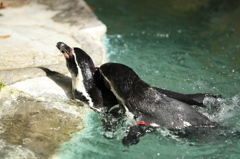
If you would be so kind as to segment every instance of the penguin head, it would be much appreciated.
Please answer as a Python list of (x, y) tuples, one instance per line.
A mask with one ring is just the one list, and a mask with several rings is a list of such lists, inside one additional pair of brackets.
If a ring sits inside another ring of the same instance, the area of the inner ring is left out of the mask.
[(142, 79), (139, 78), (139, 77), (132, 69), (125, 65), (117, 63), (107, 63), (100, 66), (100, 72), (103, 77), (106, 87), (112, 91), (115, 95), (115, 96), (119, 96), (122, 98), (126, 98), (133, 93), (133, 87), (134, 87), (136, 82)]
[(64, 55), (65, 58), (68, 59), (70, 58), (68, 57), (71, 57), (73, 55), (70, 47), (64, 43), (62, 42), (58, 42), (56, 46)]
[(56, 46), (63, 54), (66, 60), (66, 64), (68, 69), (72, 75), (73, 76), (77, 77), (79, 75), (78, 66), (77, 68), (78, 64), (77, 61), (74, 59), (76, 59), (76, 55), (74, 51), (74, 48), (69, 47), (69, 46), (62, 42), (58, 42)]
[(98, 111), (101, 111), (102, 103), (102, 98), (100, 90), (95, 86), (94, 79), (95, 66), (90, 56), (81, 49), (79, 48), (72, 48), (62, 42), (58, 42), (56, 46), (63, 54), (66, 60), (66, 64), (68, 69), (71, 74), (72, 78), (72, 90), (74, 99), (77, 99), (86, 103), (92, 108)]
[(93, 62), (89, 55), (86, 54), (82, 49), (78, 48), (72, 48), (62, 42), (58, 42), (56, 46), (63, 54), (66, 60), (66, 65), (72, 76), (77, 77), (81, 74), (85, 75), (86, 77), (83, 78), (90, 79), (91, 79), (94, 72), (95, 71), (95, 67)]

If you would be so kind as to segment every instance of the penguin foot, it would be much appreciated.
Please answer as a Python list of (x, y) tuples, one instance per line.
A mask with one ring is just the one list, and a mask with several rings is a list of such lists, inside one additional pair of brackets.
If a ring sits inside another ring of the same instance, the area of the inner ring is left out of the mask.
[(146, 123), (142, 123), (129, 127), (128, 131), (127, 129), (127, 134), (122, 140), (123, 145), (128, 147), (129, 146), (136, 144), (140, 141), (140, 137), (141, 137), (147, 134), (147, 133), (151, 133), (155, 131), (156, 129), (154, 127), (150, 126), (145, 126), (144, 124)]

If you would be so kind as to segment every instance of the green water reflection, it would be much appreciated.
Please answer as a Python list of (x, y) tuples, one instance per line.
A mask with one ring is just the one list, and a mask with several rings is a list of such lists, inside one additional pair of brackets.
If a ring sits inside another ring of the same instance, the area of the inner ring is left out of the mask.
[[(221, 0), (217, 1), (211, 0), (196, 1), (188, 0), (123, 0), (119, 1), (113, 0), (86, 0), (100, 20), (108, 26), (108, 32), (105, 41), (107, 49), (107, 53), (110, 61), (123, 63), (133, 68), (140, 76), (145, 81), (151, 85), (167, 89), (184, 93), (195, 93), (204, 92), (220, 94), (224, 97), (219, 101), (219, 111), (211, 114), (206, 114), (213, 120), (222, 123), (231, 127), (231, 131), (240, 131), (240, 60), (240, 1), (236, 0)], [(93, 158), (189, 158), (239, 158), (240, 138), (229, 138), (223, 141), (214, 140), (202, 145), (176, 140), (166, 137), (162, 134), (147, 135), (143, 137), (138, 145), (126, 148), (121, 145), (121, 140), (117, 138), (110, 140), (104, 138), (99, 120), (98, 114), (94, 113), (86, 120), (95, 121), (88, 124), (88, 128), (80, 135), (84, 137), (77, 138), (63, 147), (69, 151), (62, 152), (62, 156), (69, 158), (76, 158), (80, 157)]]
[[(190, 92), (199, 92), (209, 91), (215, 94), (217, 91), (227, 97), (230, 97), (239, 93), (239, 73), (240, 69), (239, 60), (240, 56), (239, 45), (240, 30), (239, 29), (240, 23), (237, 19), (239, 15), (239, 8), (231, 4), (236, 2), (227, 2), (223, 1), (215, 4), (211, 3), (207, 5), (207, 2), (202, 3), (191, 3), (184, 7), (174, 5), (175, 1), (134, 1), (123, 1), (119, 3), (115, 1), (100, 1), (95, 1), (96, 9), (96, 13), (99, 17), (108, 27), (108, 38), (107, 44), (110, 61), (120, 62), (128, 65), (134, 68), (140, 75), (145, 80), (150, 84), (178, 91), (185, 93)], [(207, 82), (200, 85), (195, 86), (197, 81)]]

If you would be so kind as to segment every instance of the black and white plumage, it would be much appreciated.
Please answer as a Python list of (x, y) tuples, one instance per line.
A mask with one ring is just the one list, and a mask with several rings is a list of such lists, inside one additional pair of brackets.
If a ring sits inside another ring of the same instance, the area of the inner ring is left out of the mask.
[(81, 101), (87, 104), (93, 109), (100, 112), (103, 108), (103, 101), (101, 91), (96, 87), (94, 79), (95, 66), (90, 56), (81, 49), (79, 48), (72, 48), (62, 42), (58, 42), (57, 44), (57, 48), (63, 53), (66, 60), (66, 64), (68, 69), (71, 74), (72, 78), (72, 91), (74, 99), (80, 100)]
[(177, 130), (192, 126), (202, 125), (210, 123), (210, 120), (205, 116), (199, 113), (198, 111), (188, 104), (178, 100), (169, 97), (161, 93), (156, 89), (152, 87), (140, 79), (138, 75), (130, 68), (122, 64), (114, 63), (106, 63), (101, 66), (99, 71), (104, 78), (106, 87), (110, 89), (113, 93), (117, 99), (119, 103), (124, 109), (127, 114), (131, 114), (136, 121), (136, 122), (143, 121), (150, 124), (152, 126), (160, 126), (165, 127), (171, 130)]
[[(124, 65), (115, 63), (108, 63), (104, 64), (99, 68), (95, 68), (93, 61), (89, 55), (79, 48), (72, 48), (62, 42), (57, 43), (57, 47), (64, 55), (67, 67), (71, 74), (72, 78), (72, 91), (74, 99), (77, 99), (89, 105), (93, 109), (99, 112), (105, 112), (107, 117), (111, 113), (110, 121), (112, 117), (121, 118), (123, 114), (133, 119), (135, 123), (131, 123), (128, 135), (123, 140), (124, 145), (135, 144), (139, 141), (138, 137), (145, 135), (152, 128), (156, 126), (160, 126), (168, 128), (170, 130), (178, 130), (186, 128), (204, 125), (211, 125), (212, 124), (208, 118), (198, 112), (192, 105), (196, 105), (201, 107), (205, 107), (203, 104), (203, 100), (205, 96), (218, 97), (210, 94), (182, 94), (175, 92), (154, 87), (152, 87), (140, 79), (138, 75), (130, 68)], [(115, 126), (118, 122), (114, 122), (109, 125), (107, 121), (102, 123), (108, 130)], [(117, 103), (121, 107), (114, 107)]]

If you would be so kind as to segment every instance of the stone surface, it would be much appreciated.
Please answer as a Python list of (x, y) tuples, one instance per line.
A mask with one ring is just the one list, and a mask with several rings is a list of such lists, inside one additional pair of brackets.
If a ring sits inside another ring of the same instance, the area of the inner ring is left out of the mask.
[(58, 74), (58, 72), (60, 72), (64, 74), (68, 73), (68, 68), (67, 70), (65, 62), (63, 63), (52, 65), (42, 66), (38, 67), (22, 68), (17, 69), (5, 70), (0, 71), (0, 76), (1, 80), (0, 82), (5, 85), (13, 84), (14, 83), (24, 80), (28, 79), (33, 78), (44, 76), (51, 74)]
[[(60, 78), (53, 76), (54, 80), (49, 79), (51, 78), (45, 77), (41, 77), (30, 79), (28, 79), (24, 81), (18, 82), (10, 86), (12, 87), (12, 88), (28, 94), (35, 98), (41, 97), (45, 99), (46, 98), (51, 98), (52, 101), (66, 101), (72, 98), (71, 93), (71, 81), (70, 77), (69, 80), (67, 79)], [(66, 84), (62, 85), (60, 84), (64, 82), (66, 82)], [(58, 86), (61, 85), (61, 87)]]
[(0, 10), (0, 62), (0, 156), (7, 159), (26, 158), (38, 158), (43, 159), (50, 158), (60, 146), (62, 143), (70, 140), (70, 135), (84, 128), (83, 119), (90, 110), (89, 107), (80, 102), (73, 101), (71, 91), (71, 78), (66, 67), (65, 59), (56, 47), (56, 43), (61, 41), (73, 47), (80, 47), (90, 55), (97, 66), (101, 64), (105, 61), (105, 51), (102, 40), (106, 32), (106, 26), (98, 20), (83, 0), (75, 0), (71, 1), (65, 0), (54, 1), (36, 0), (1, 0), (2, 6)]
[[(30, 67), (34, 67), (44, 65), (50, 65), (64, 62), (64, 59), (55, 47), (57, 42), (62, 41), (66, 43), (70, 46), (84, 47), (86, 51), (93, 59), (96, 65), (100, 65), (104, 60), (104, 48), (101, 41), (106, 31), (106, 27), (99, 21), (96, 18), (87, 5), (82, 0), (72, 1), (62, 0), (57, 3), (53, 3), (52, 1), (31, 0), (25, 1), (23, 6), (18, 8), (11, 8), (10, 6), (0, 10), (0, 31), (1, 29), (0, 38), (0, 43), (1, 47), (0, 56), (1, 63), (0, 64), (0, 70)], [(96, 45), (98, 49), (91, 50), (87, 49), (92, 46)], [(3, 4), (5, 4), (4, 0)]]
[(33, 152), (28, 149), (23, 147), (19, 145), (13, 145), (5, 143), (3, 140), (0, 140), (0, 154), (1, 158), (8, 159), (33, 159), (37, 158)]
[[(45, 70), (49, 76), (45, 77), (40, 77), (29, 79), (5, 86), (1, 88), (0, 95), (1, 96), (0, 101), (1, 106), (0, 109), (0, 140), (2, 140), (2, 149), (0, 152), (1, 156), (8, 158), (18, 158), (19, 153), (23, 153), (22, 156), (36, 156), (36, 158), (43, 158), (43, 159), (51, 157), (60, 146), (62, 142), (66, 142), (70, 140), (70, 135), (84, 128), (83, 119), (90, 110), (89, 107), (80, 102), (78, 102), (71, 100), (71, 78), (62, 74), (51, 72), (49, 74), (49, 70)], [(13, 150), (17, 148), (17, 151)]]
[[(59, 148), (61, 143), (71, 140), (69, 135), (84, 128), (83, 122), (82, 121), (88, 109), (82, 105), (72, 104), (61, 102), (55, 102), (48, 100), (44, 100), (38, 97), (38, 99), (19, 93), (10, 93), (11, 98), (1, 98), (0, 103), (1, 101), (0, 122), (1, 120), (0, 131), (0, 135), (3, 140), (2, 142), (6, 145), (15, 145), (15, 147), (22, 147), (26, 152), (26, 156), (33, 155), (39, 158), (43, 158), (43, 159), (51, 157), (54, 154), (55, 150)], [(18, 155), (14, 150), (11, 155), (14, 159)], [(7, 156), (10, 152), (2, 151), (1, 153)], [(4, 146), (3, 149), (7, 149)]]

